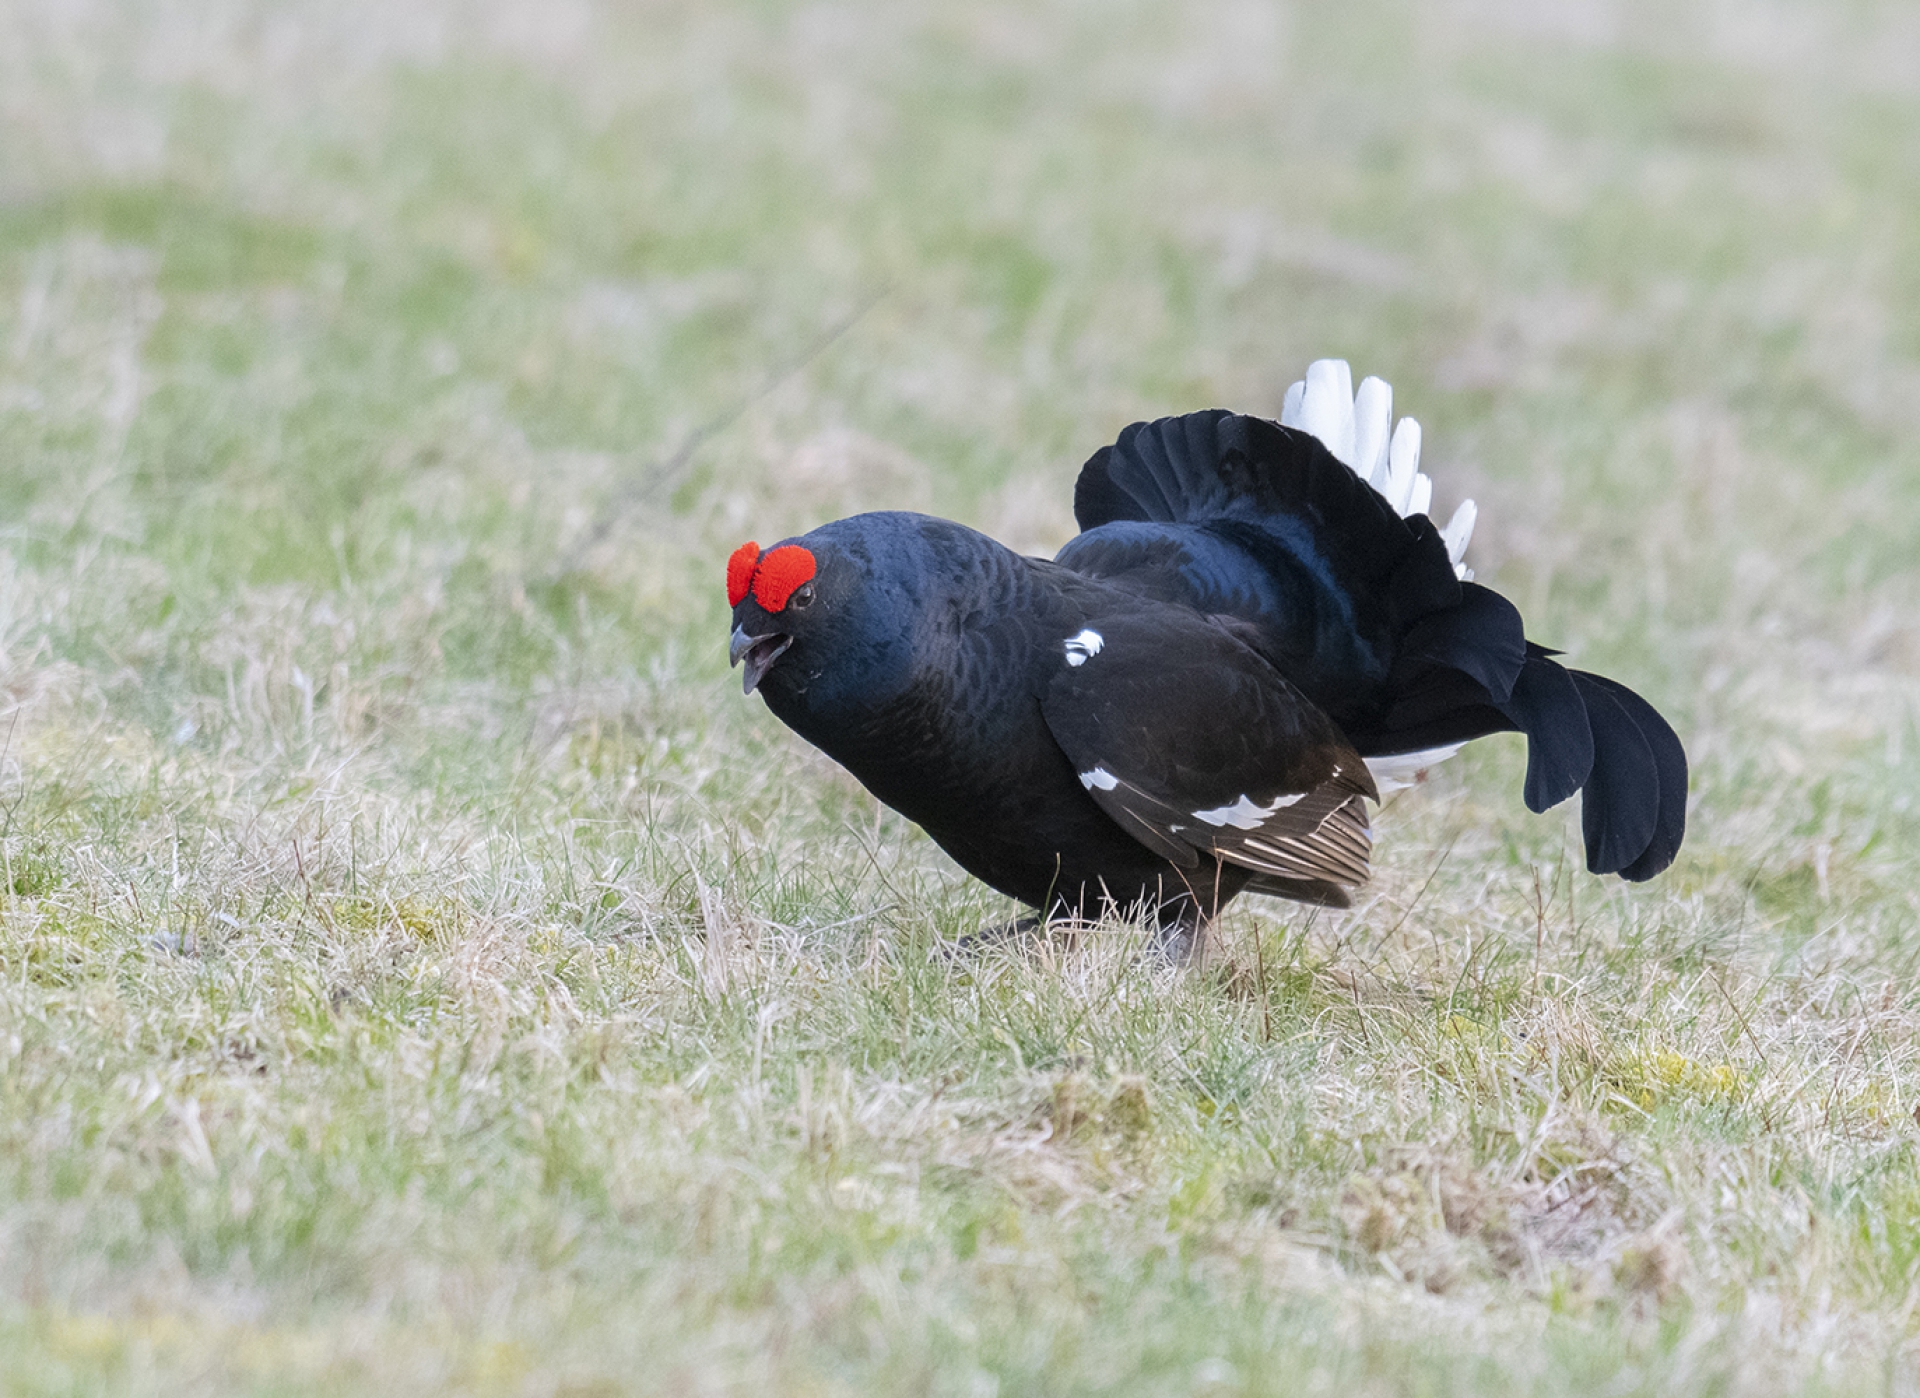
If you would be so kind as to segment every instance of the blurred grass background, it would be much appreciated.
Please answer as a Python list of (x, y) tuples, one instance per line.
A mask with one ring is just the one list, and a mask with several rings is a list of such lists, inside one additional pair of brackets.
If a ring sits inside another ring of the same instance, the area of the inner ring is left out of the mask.
[[(0, 0), (0, 1246), (0, 1392), (1426, 1393), (1914, 1391), (1919, 1258), (1920, 950), (1920, 11), (1892, 2), (1202, 3), (258, 4)], [(1044, 552), (1066, 539), (1077, 464), (1130, 420), (1211, 405), (1275, 413), (1285, 385), (1323, 354), (1387, 378), (1423, 425), (1440, 514), (1471, 494), (1483, 510), (1470, 562), (1528, 614), (1530, 634), (1641, 690), (1676, 721), (1695, 763), (1690, 841), (1670, 874), (1639, 891), (1580, 873), (1576, 812), (1525, 813), (1518, 742), (1493, 740), (1386, 808), (1371, 900), (1339, 919), (1271, 903), (1235, 909), (1215, 967), (1177, 975), (1136, 956), (1127, 931), (954, 967), (935, 944), (1007, 910), (735, 689), (723, 665), (725, 553), (862, 508), (927, 508)]]

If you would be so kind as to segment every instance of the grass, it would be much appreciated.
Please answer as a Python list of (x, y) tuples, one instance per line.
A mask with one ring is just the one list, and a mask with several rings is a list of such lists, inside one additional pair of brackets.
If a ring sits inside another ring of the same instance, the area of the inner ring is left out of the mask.
[[(1920, 624), (1920, 80), (1905, 6), (1756, 0), (1680, 15), (1631, 5), (843, 4), (156, 6), (3, 0), (0, 92), (0, 1391), (10, 1393), (1911, 1393), (1920, 1382), (1920, 990)], [(1576, 812), (1525, 813), (1517, 742), (1487, 742), (1384, 810), (1379, 876), (1351, 915), (1237, 906), (1208, 969), (1168, 971), (1123, 926), (954, 964), (939, 942), (1009, 911), (735, 689), (723, 663), (725, 553), (861, 508), (923, 507), (1042, 551), (1065, 539), (1077, 463), (1130, 419), (1221, 403), (1260, 411), (1318, 354), (1386, 375), (1424, 426), (1441, 509), (1478, 497), (1477, 569), (1522, 604), (1534, 635), (1641, 689), (1677, 722), (1695, 762), (1690, 839), (1673, 871), (1643, 889), (1581, 873)]]

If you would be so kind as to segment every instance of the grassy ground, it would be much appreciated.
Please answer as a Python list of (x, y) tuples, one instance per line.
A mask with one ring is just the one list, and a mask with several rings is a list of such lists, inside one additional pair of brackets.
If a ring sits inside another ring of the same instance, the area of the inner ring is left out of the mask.
[[(1920, 1384), (1920, 732), (1920, 23), (1899, 4), (1379, 3), (557, 4), (0, 1), (0, 989), (0, 1392), (15, 1393), (1623, 1394), (1914, 1391)], [(1212, 968), (1179, 974), (1136, 955), (1130, 929), (954, 966), (936, 943), (1008, 910), (738, 692), (724, 668), (724, 554), (860, 507), (926, 507), (1039, 551), (1065, 539), (1076, 464), (1129, 419), (1220, 403), (1275, 412), (1284, 384), (1320, 353), (1387, 376), (1425, 425), (1439, 508), (1481, 500), (1474, 561), (1549, 642), (1643, 690), (1677, 722), (1695, 761), (1690, 843), (1669, 875), (1635, 891), (1580, 872), (1576, 813), (1526, 814), (1517, 741), (1489, 742), (1383, 812), (1379, 877), (1352, 915), (1236, 907)]]

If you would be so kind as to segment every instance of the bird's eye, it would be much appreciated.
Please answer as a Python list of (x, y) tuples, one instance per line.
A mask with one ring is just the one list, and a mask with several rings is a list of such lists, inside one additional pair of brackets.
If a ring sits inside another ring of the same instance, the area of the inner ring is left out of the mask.
[(790, 609), (803, 609), (811, 604), (814, 599), (814, 585), (809, 582), (804, 584), (793, 593), (788, 603)]

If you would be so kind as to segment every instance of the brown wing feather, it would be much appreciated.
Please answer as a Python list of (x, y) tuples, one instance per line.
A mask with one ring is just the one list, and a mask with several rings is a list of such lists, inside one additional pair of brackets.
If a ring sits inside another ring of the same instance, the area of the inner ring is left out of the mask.
[(1367, 881), (1370, 875), (1371, 834), (1364, 805), (1356, 795), (1335, 809), (1312, 831), (1299, 835), (1251, 833), (1235, 848), (1219, 848), (1217, 852), (1230, 861), (1285, 878), (1326, 881), (1354, 887)]

